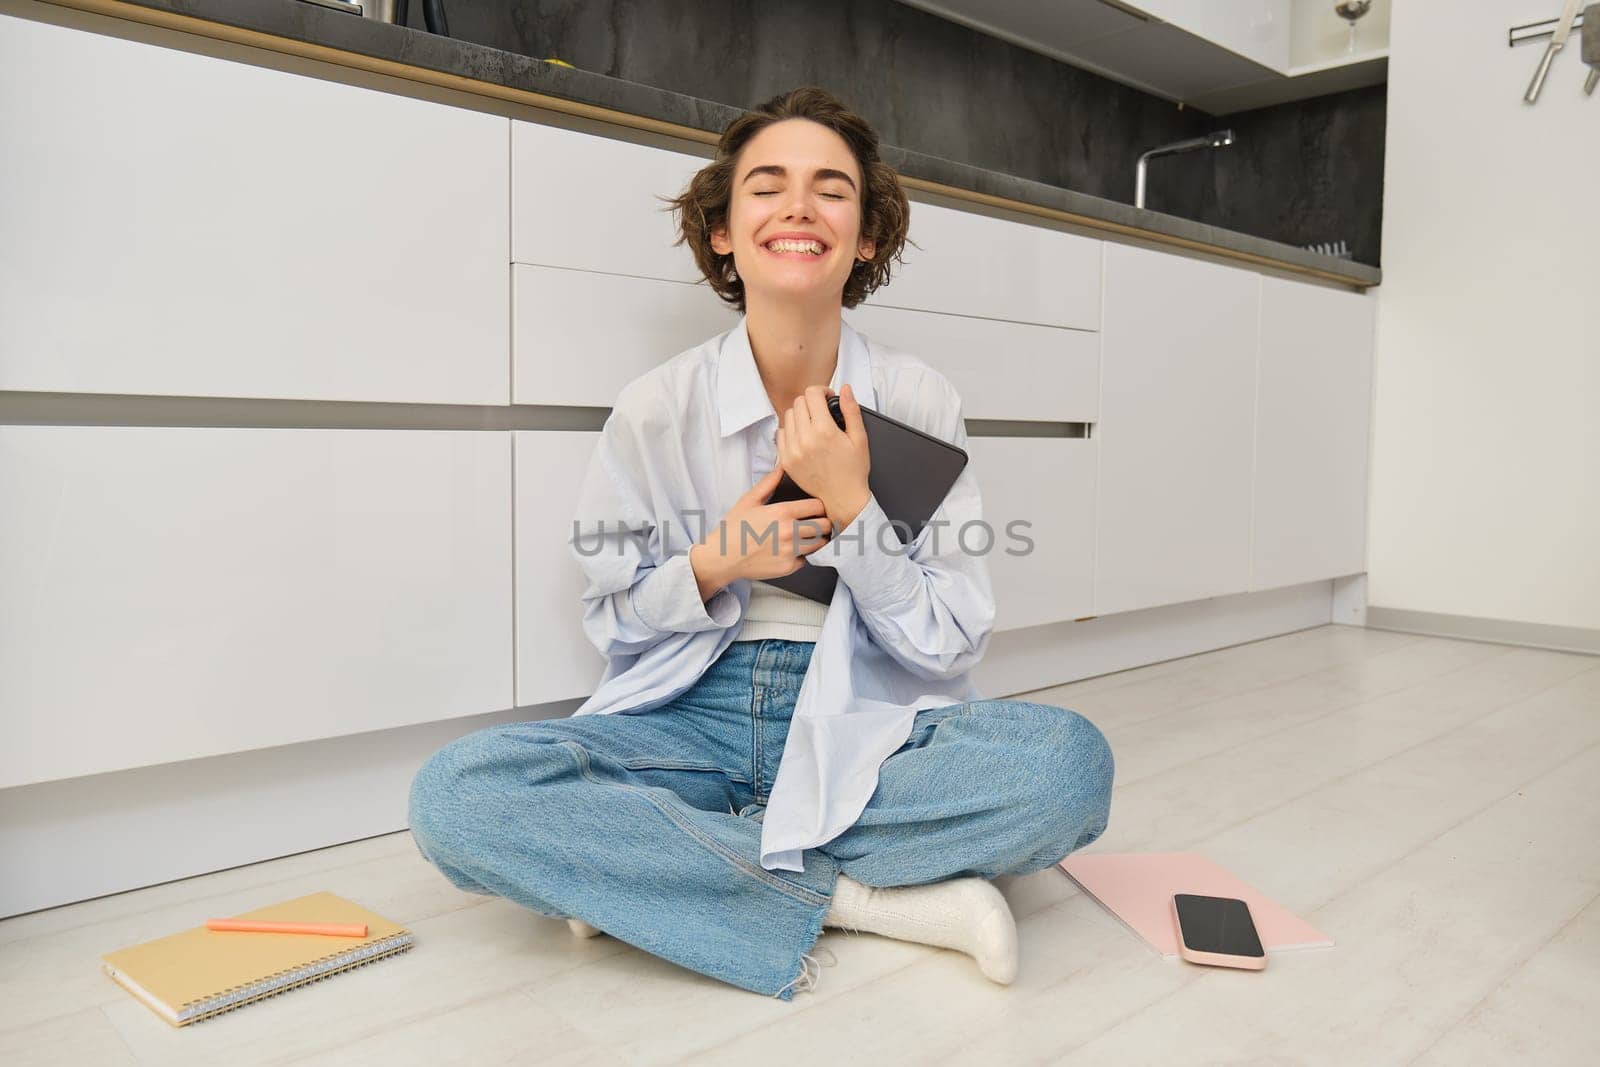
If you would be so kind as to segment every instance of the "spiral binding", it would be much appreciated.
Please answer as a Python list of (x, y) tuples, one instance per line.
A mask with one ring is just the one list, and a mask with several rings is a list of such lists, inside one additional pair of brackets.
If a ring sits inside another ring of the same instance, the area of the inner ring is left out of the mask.
[(412, 947), (415, 939), (411, 932), (403, 931), (358, 948), (328, 955), (298, 967), (276, 973), (244, 985), (232, 987), (217, 994), (187, 1002), (180, 1006), (177, 1013), (179, 1025), (201, 1021), (247, 1004), (404, 951)]

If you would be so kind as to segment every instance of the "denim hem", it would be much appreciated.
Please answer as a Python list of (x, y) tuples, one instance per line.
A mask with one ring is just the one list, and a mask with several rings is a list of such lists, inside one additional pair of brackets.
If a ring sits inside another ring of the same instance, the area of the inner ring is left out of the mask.
[[(803, 958), (814, 947), (821, 935), (823, 922), (831, 909), (832, 899), (832, 888), (827, 901), (807, 924), (804, 940), (795, 953), (795, 967), (798, 972), (774, 996), (783, 1001), (792, 1001), (795, 992), (794, 985), (803, 978), (806, 972)], [(833, 864), (834, 875), (830, 881), (835, 883), (839, 873), (837, 864)]]

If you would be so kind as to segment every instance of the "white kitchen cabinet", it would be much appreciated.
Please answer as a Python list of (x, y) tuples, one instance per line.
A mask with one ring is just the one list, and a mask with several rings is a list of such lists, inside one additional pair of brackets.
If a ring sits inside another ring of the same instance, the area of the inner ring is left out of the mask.
[(976, 419), (1093, 422), (1098, 413), (1099, 335), (1093, 332), (862, 304), (844, 313), (844, 318), (861, 333), (886, 346), (917, 356), (947, 377), (962, 398), (965, 417)]
[[(1071, 620), (1091, 614), (1097, 443), (1090, 439), (985, 437), (968, 439), (971, 469), (978, 480), (986, 525), (993, 533), (993, 545), (986, 555), (995, 597), (997, 631)], [(987, 536), (973, 528), (960, 543), (965, 551), (983, 550)], [(946, 527), (938, 531), (942, 539), (955, 533)]]
[[(1292, 0), (1233, 0), (1221, 4), (1204, 0), (1139, 0), (1128, 5), (1214, 45), (1275, 71), (1286, 71), (1290, 65)], [(1334, 4), (1327, 2), (1324, 6), (1331, 10)]]
[(587, 583), (569, 545), (582, 482), (601, 434), (594, 432), (524, 431), (515, 433), (517, 706), (588, 696), (599, 684), (606, 661), (583, 632), (581, 597)]
[(1249, 586), (1251, 480), (1260, 277), (1251, 271), (1110, 243), (1105, 247), (1106, 295), (1103, 326), (1098, 525), (1094, 606), (1101, 615), (1242, 592)]
[(908, 4), (1083, 69), (1087, 69), (1210, 115), (1225, 116), (1245, 110), (1381, 83), (1387, 78), (1389, 0), (1379, 0), (1369, 15), (1358, 23), (1356, 53), (1348, 54), (1349, 25), (1338, 17), (1330, 0), (1054, 0), (1048, 3), (986, 0), (902, 0)]
[(889, 284), (868, 297), (868, 304), (1090, 330), (1099, 329), (1101, 297), (1101, 242), (1053, 229), (922, 203), (912, 204), (909, 243), (904, 250), (904, 264), (895, 267)]
[[(662, 211), (661, 197), (678, 195), (706, 158), (549, 126), (514, 120), (512, 134), (512, 258), (519, 263), (687, 282), (702, 280), (689, 249), (673, 245), (678, 233), (671, 211)], [(873, 304), (1093, 330), (1098, 327), (1100, 242), (1046, 228), (918, 202), (912, 209), (911, 237), (920, 247), (909, 246), (890, 283), (868, 299)]]
[[(609, 407), (626, 384), (676, 355), (737, 325), (738, 315), (704, 286), (517, 263), (514, 267), (514, 403)], [(875, 341), (919, 357), (949, 378), (962, 396), (967, 418), (1093, 422), (1098, 412), (1099, 335), (1093, 332), (864, 305), (845, 312), (845, 320)]]
[(672, 247), (677, 235), (674, 217), (659, 198), (680, 195), (694, 173), (708, 162), (707, 158), (514, 119), (511, 140), (512, 208), (512, 256), (515, 262), (689, 282), (701, 280), (688, 246)]
[(0, 788), (486, 713), (511, 707), (511, 441), (501, 432), (56, 426), (0, 426)]
[(0, 14), (0, 337), (0, 390), (502, 404), (508, 399), (509, 289), (508, 118)]
[(708, 286), (520, 264), (514, 265), (514, 403), (611, 407), (624, 385), (676, 355), (738, 325), (738, 313), (720, 301)]
[(1261, 329), (1256, 428), (1251, 575), (1250, 589), (1267, 589), (1365, 571), (1367, 479), (1375, 302), (1374, 297), (1273, 278), (1262, 278)]

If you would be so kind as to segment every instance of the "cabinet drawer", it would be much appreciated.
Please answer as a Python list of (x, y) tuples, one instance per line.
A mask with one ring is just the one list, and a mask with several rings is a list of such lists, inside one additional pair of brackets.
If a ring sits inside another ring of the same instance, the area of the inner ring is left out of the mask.
[(4, 151), (0, 228), (0, 389), (16, 390), (504, 405), (508, 397), (508, 119), (246, 64), (0, 15), (0, 140)]
[(851, 325), (877, 342), (919, 357), (945, 375), (958, 390), (966, 418), (1093, 422), (1098, 411), (1099, 334), (1091, 332), (875, 306), (863, 305), (844, 313)]
[(673, 215), (658, 198), (678, 195), (708, 159), (610, 138), (517, 120), (512, 122), (511, 155), (512, 193), (512, 258), (516, 262), (690, 282), (701, 278), (688, 247), (672, 247), (677, 235)]
[(911, 238), (917, 243), (904, 249), (905, 265), (896, 268), (890, 283), (868, 299), (873, 304), (1089, 330), (1099, 329), (1102, 242), (1060, 231), (923, 203), (912, 204)]
[(584, 634), (582, 596), (586, 582), (569, 545), (582, 482), (601, 435), (597, 432), (521, 431), (514, 433), (516, 453), (516, 524), (517, 706), (588, 696), (598, 686), (606, 661)]
[(514, 291), (514, 403), (611, 407), (623, 386), (682, 351), (737, 326), (738, 314), (720, 301), (707, 286), (518, 264), (513, 269)]
[(148, 765), (491, 712), (511, 706), (510, 440), (493, 432), (11, 426), (0, 435), (0, 589), (7, 591), (0, 619), (0, 787)]
[[(968, 438), (968, 450), (983, 500), (984, 521), (994, 532), (994, 544), (987, 557), (996, 600), (996, 630), (1007, 630), (1080, 618), (1091, 614), (1097, 445), (1092, 439), (1032, 438)], [(984, 544), (979, 530), (974, 529), (962, 545), (975, 552)]]

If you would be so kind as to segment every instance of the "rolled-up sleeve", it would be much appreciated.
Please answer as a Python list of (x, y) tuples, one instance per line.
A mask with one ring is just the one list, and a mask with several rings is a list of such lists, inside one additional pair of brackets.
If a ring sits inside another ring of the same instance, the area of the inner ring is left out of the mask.
[[(965, 552), (960, 534), (964, 527), (983, 521), (981, 494), (969, 463), (919, 536), (907, 547), (874, 495), (850, 524), (807, 558), (813, 564), (833, 567), (850, 590), (858, 614), (880, 646), (910, 670), (925, 678), (946, 679), (965, 673), (981, 660), (993, 629), (995, 606), (985, 552)], [(943, 438), (964, 449), (967, 440), (959, 398), (950, 389)], [(974, 547), (987, 550), (992, 537), (973, 537)]]
[[(702, 601), (688, 553), (690, 528), (685, 516), (659, 520), (652, 506), (651, 480), (671, 476), (671, 469), (648, 470), (636, 433), (620, 404), (607, 421), (583, 479), (568, 548), (587, 581), (581, 597), (584, 629), (589, 640), (605, 656), (639, 654), (673, 634), (725, 628), (738, 621), (740, 607), (731, 587), (722, 589), (707, 602)], [(664, 528), (669, 522), (677, 527), (670, 534)]]

